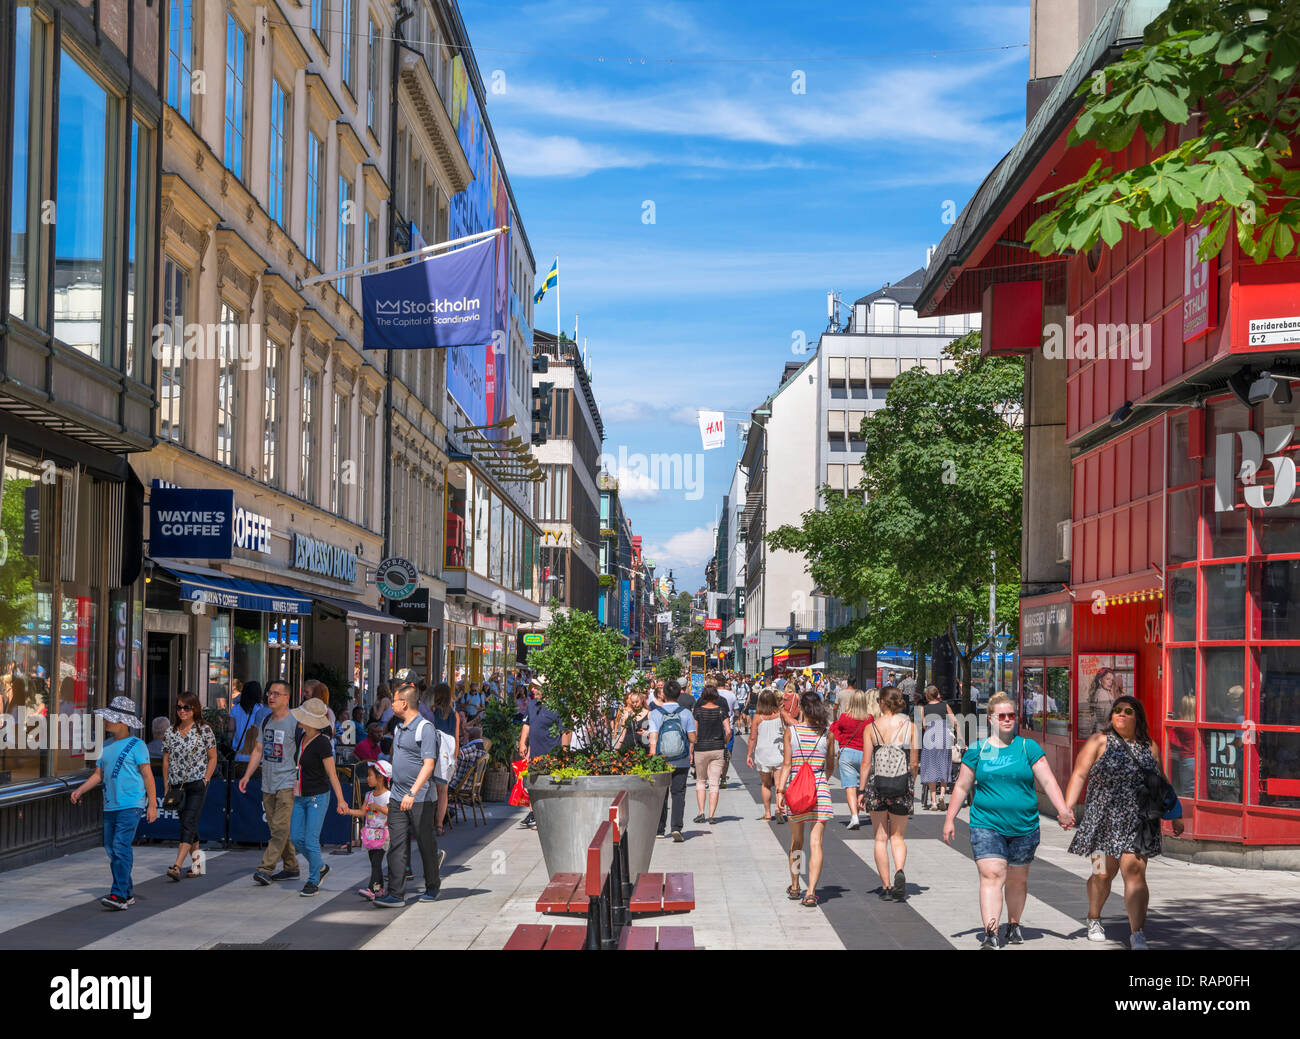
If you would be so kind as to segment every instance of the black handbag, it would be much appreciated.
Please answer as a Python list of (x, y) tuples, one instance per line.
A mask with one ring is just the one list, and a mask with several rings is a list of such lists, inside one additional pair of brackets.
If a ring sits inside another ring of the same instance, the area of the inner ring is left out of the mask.
[(161, 806), (162, 810), (180, 812), (183, 808), (185, 802), (186, 794), (185, 787), (182, 785), (169, 789), (166, 793)]

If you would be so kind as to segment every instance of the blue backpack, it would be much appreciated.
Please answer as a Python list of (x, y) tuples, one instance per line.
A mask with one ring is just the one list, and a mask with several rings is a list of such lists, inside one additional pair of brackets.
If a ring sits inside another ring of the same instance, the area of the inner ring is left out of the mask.
[(670, 762), (689, 759), (689, 742), (681, 720), (682, 708), (670, 713), (661, 708), (656, 708), (663, 715), (658, 732), (656, 752)]

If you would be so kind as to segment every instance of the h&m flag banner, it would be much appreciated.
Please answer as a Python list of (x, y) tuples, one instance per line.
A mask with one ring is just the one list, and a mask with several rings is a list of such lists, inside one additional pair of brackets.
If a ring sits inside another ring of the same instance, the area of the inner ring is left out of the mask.
[(725, 442), (725, 430), (724, 413), (716, 411), (699, 411), (698, 416), (704, 450), (723, 447)]

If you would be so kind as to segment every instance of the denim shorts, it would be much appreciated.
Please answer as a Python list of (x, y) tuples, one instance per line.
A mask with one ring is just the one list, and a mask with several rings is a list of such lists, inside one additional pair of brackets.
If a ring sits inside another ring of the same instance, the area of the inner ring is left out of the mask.
[(970, 832), (973, 855), (976, 860), (987, 858), (996, 858), (1005, 860), (1009, 866), (1027, 866), (1033, 861), (1036, 848), (1040, 842), (1040, 833), (1038, 829), (1028, 835), (1009, 837), (1002, 835), (991, 829), (971, 827)]
[(863, 759), (863, 751), (859, 749), (841, 748), (839, 758), (839, 771), (841, 783), (844, 788), (855, 787), (859, 786), (861, 764)]

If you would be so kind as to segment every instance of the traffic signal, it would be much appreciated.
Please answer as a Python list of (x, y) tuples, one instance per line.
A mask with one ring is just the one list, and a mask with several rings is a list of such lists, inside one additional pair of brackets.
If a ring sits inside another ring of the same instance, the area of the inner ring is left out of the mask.
[(551, 417), (551, 405), (554, 382), (540, 382), (533, 389), (533, 406), (531, 415), (533, 428), (531, 443), (536, 446), (541, 446), (547, 442)]

